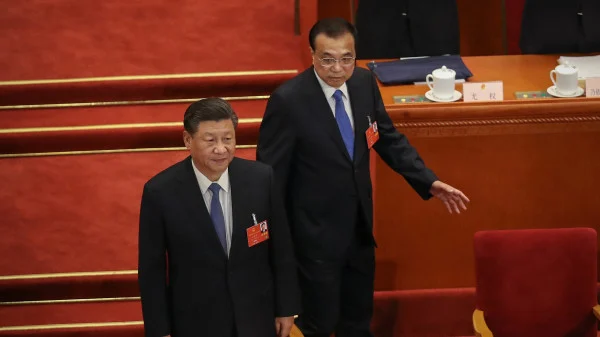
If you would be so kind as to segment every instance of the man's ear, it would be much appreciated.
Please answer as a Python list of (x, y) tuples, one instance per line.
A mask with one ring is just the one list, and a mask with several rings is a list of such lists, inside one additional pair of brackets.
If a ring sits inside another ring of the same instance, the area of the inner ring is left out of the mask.
[(185, 146), (188, 150), (191, 148), (192, 137), (188, 132), (184, 130), (183, 133), (183, 138)]

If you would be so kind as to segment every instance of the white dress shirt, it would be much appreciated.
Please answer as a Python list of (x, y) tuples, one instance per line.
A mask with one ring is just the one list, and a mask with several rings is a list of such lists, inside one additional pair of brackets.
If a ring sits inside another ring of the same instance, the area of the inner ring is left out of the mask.
[[(223, 213), (225, 224), (226, 237), (227, 251), (227, 255), (229, 255), (231, 245), (232, 227), (232, 214), (231, 189), (228, 172), (227, 168), (218, 181), (215, 182), (219, 184), (221, 188), (219, 192), (219, 199)], [(203, 196), (205, 205), (210, 215), (212, 196), (212, 191), (208, 189), (213, 182), (200, 172), (192, 161), (193, 169)]]
[(329, 85), (322, 80), (319, 76), (315, 69), (315, 75), (325, 95), (335, 118), (335, 99), (333, 95), (337, 89), (342, 90), (342, 99), (344, 104), (345, 110), (349, 118), (353, 130), (354, 132), (354, 124), (353, 115), (349, 99), (349, 96), (347, 86), (345, 82), (340, 88), (335, 88)]

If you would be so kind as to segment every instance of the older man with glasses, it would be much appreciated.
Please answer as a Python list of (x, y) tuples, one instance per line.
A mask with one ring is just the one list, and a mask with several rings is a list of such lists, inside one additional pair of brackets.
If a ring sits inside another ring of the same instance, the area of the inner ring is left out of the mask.
[(279, 87), (270, 97), (261, 126), (257, 151), (257, 159), (271, 165), (274, 171), (276, 182), (283, 191), (297, 259), (303, 309), (296, 323), (306, 337), (327, 337), (335, 331), (336, 337), (361, 336), (372, 336), (370, 329), (373, 301), (375, 256), (374, 251), (372, 189), (370, 177), (369, 151), (372, 147), (392, 169), (401, 174), (424, 200), (434, 196), (441, 199), (450, 212), (460, 212), (469, 200), (462, 192), (440, 181), (426, 165), (402, 133), (397, 132), (385, 110), (376, 80), (368, 70), (355, 67), (355, 44), (357, 33), (353, 25), (342, 19), (325, 19), (315, 23), (308, 36), (313, 58), (313, 66)]

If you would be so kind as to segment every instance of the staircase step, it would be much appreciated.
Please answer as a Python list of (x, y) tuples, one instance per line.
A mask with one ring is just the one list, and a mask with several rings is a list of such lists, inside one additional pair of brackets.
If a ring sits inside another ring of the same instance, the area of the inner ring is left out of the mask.
[[(181, 125), (184, 113), (188, 106), (194, 101), (204, 96), (197, 96), (192, 99), (179, 102), (165, 103), (133, 102), (127, 102), (122, 104), (102, 105), (96, 105), (86, 104), (44, 108), (37, 107), (23, 108), (9, 108), (0, 106), (0, 130), (6, 129), (56, 127), (66, 127), (123, 124), (172, 123), (177, 123)], [(268, 96), (241, 99), (235, 98), (226, 99), (230, 104), (240, 119), (253, 118), (262, 118), (265, 110)]]
[[(149, 125), (132, 125), (128, 124), (116, 125), (99, 125), (83, 127), (13, 130), (0, 130), (0, 154), (6, 155), (35, 153), (112, 150), (171, 148), (184, 149), (182, 134), (183, 128), (181, 122), (159, 123)], [(236, 141), (238, 145), (256, 145), (258, 138), (258, 130), (260, 121), (247, 123), (240, 123), (236, 131)]]
[(12, 277), (0, 277), (0, 303), (28, 301), (44, 301), (78, 299), (89, 299), (110, 297), (114, 298), (135, 297), (140, 296), (137, 281), (137, 270), (128, 271), (77, 273), (54, 274), (42, 275), (27, 275)]
[(74, 329), (86, 330), (103, 329), (113, 330), (117, 329), (139, 329), (142, 325), (141, 303), (139, 299), (129, 300), (110, 299), (98, 302), (82, 303), (58, 303), (15, 305), (0, 305), (0, 336), (39, 333), (46, 335), (59, 332), (70, 331), (74, 333)]
[(191, 74), (180, 74), (147, 76), (105, 77), (77, 79), (2, 82), (0, 89), (0, 106), (76, 103), (91, 102), (106, 102), (152, 100), (183, 99), (214, 96), (225, 97), (235, 97), (268, 95), (285, 81), (297, 75), (298, 71), (294, 69), (284, 70)]
[(139, 322), (111, 322), (100, 324), (96, 323), (76, 325), (70, 325), (62, 326), (58, 325), (52, 326), (9, 327), (5, 330), (0, 329), (0, 337), (21, 337), (25, 336), (30, 337), (144, 337), (143, 323)]

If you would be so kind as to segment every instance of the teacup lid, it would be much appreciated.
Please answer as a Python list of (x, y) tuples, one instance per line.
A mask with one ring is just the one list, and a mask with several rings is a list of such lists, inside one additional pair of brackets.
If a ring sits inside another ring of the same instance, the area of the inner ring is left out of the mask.
[(440, 68), (433, 71), (432, 75), (438, 78), (450, 78), (455, 77), (455, 71), (451, 69), (448, 69), (445, 65)]
[(570, 62), (566, 61), (562, 64), (558, 65), (555, 69), (557, 72), (565, 74), (572, 74), (577, 72), (578, 70), (576, 66), (570, 64), (568, 63)]

